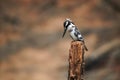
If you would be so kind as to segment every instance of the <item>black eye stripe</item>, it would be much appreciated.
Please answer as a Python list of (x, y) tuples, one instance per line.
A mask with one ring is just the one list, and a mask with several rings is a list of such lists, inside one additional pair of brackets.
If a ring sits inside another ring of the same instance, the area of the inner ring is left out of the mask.
[(69, 26), (71, 22), (68, 21), (68, 25), (66, 26)]
[(64, 24), (64, 28), (66, 24), (66, 23), (65, 21)]
[(63, 25), (64, 25), (65, 28), (67, 28), (71, 23), (74, 24), (73, 22), (66, 20)]
[[(66, 27), (71, 24), (70, 23), (69, 21), (65, 21), (64, 23), (64, 27)], [(67, 25), (66, 26), (66, 24), (67, 24)]]

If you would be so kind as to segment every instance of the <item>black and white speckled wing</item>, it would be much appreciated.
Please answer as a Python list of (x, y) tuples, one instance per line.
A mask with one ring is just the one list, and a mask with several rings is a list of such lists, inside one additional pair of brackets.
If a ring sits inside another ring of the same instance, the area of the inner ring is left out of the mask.
[(74, 35), (77, 37), (79, 41), (83, 41), (84, 43), (84, 39), (81, 34), (79, 30), (77, 30), (79, 29), (75, 27), (75, 31)]
[(88, 50), (85, 44), (84, 39), (81, 34), (79, 30), (76, 28), (75, 29), (75, 33), (74, 34), (78, 39), (78, 40), (83, 42), (85, 50), (88, 51)]

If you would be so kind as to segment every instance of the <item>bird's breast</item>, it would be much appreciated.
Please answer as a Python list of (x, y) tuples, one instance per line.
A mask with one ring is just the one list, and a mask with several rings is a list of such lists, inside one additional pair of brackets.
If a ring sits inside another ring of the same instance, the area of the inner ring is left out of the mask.
[(70, 35), (72, 38), (72, 39), (77, 40), (77, 38), (74, 34), (74, 31), (72, 31), (71, 30)]

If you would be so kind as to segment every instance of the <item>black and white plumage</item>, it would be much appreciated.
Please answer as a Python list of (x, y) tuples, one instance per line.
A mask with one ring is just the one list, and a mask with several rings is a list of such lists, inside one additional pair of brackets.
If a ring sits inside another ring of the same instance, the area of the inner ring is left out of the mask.
[(79, 30), (78, 29), (70, 19), (66, 19), (64, 23), (64, 32), (62, 37), (64, 37), (64, 36), (66, 32), (67, 31), (68, 31), (72, 39), (76, 41), (80, 41), (83, 42), (85, 50), (88, 51), (88, 50), (85, 44), (84, 39), (81, 34)]

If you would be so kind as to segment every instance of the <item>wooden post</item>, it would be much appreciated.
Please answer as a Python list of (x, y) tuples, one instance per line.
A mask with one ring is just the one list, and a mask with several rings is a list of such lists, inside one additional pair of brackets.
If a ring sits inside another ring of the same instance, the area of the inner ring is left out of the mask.
[(69, 65), (68, 76), (68, 80), (84, 80), (82, 79), (84, 67), (84, 52), (83, 43), (79, 41), (72, 41), (71, 44), (71, 46), (69, 50)]

